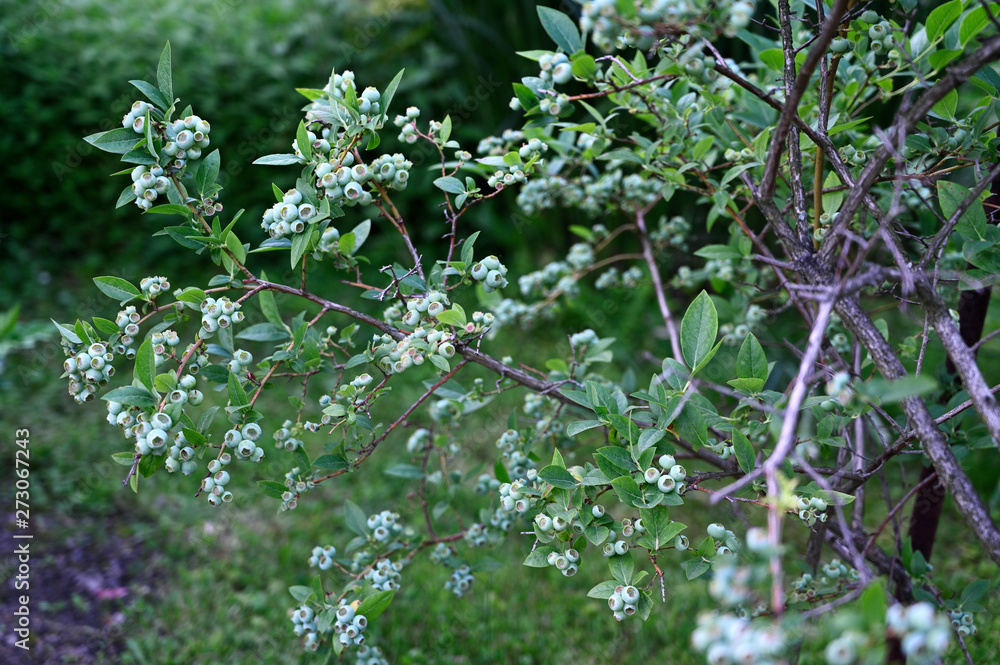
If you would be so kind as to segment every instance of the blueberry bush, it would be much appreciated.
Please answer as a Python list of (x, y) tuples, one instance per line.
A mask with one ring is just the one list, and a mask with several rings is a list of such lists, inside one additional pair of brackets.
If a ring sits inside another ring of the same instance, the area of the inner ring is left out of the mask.
[[(116, 129), (86, 137), (93, 146), (121, 156), (125, 184), (117, 203), (166, 221), (155, 234), (219, 268), (207, 284), (178, 284), (179, 276), (98, 277), (95, 285), (122, 308), (60, 325), (69, 391), (77, 402), (103, 401), (122, 442), (114, 456), (133, 491), (152, 474), (177, 474), (177, 485), (216, 506), (232, 502), (242, 473), (265, 458), (284, 474), (256, 485), (284, 513), (376, 455), (391, 459), (385, 473), (406, 492), (405, 513), (345, 501), (336, 507), (348, 529), (302, 555), (302, 567), (316, 569), (311, 584), (292, 586), (291, 629), (306, 649), (365, 663), (387, 662), (377, 644), (378, 616), (389, 608), (413, 558), (424, 554), (447, 571), (443, 583), (457, 598), (475, 592), (475, 578), (493, 564), (483, 550), (507, 538), (524, 550), (524, 566), (556, 569), (569, 579), (585, 568), (604, 571), (596, 587), (567, 590), (609, 605), (608, 621), (642, 621), (681, 589), (666, 588), (664, 569), (681, 568), (694, 589), (706, 588), (718, 609), (700, 616), (689, 647), (713, 665), (796, 662), (805, 651), (822, 653), (828, 665), (973, 659), (968, 648), (992, 580), (935, 575), (932, 554), (943, 511), (956, 512), (981, 558), (1000, 565), (1000, 534), (985, 496), (997, 486), (971, 479), (973, 467), (996, 465), (1000, 420), (991, 368), (979, 362), (991, 291), (1000, 274), (1000, 172), (996, 139), (1000, 46), (995, 4), (955, 0), (927, 9), (910, 0), (878, 4), (675, 0), (591, 0), (563, 12), (538, 7), (549, 48), (522, 52), (525, 73), (509, 102), (524, 124), (466, 147), (452, 137), (452, 117), (428, 118), (395, 96), (404, 71), (385, 84), (336, 68), (323, 88), (297, 90), (307, 100), (289, 152), (260, 157), (255, 165), (296, 169), (295, 188), (278, 188), (258, 225), (228, 211), (211, 124), (174, 95), (168, 43), (152, 81), (131, 81), (141, 94)], [(563, 257), (516, 276), (467, 229), (480, 208), (517, 197), (512, 225), (570, 210), (574, 241)], [(565, 334), (541, 369), (489, 352), (497, 337), (554, 325)], [(656, 317), (645, 348), (626, 348), (608, 335), (620, 303), (636, 298)], [(440, 195), (439, 220), (409, 220), (393, 199), (413, 179), (430, 179)], [(569, 328), (562, 313), (587, 288), (608, 294), (592, 328)], [(493, 449), (472, 451), (468, 421), (482, 408), (507, 422)], [(287, 269), (275, 279), (254, 264), (260, 252), (287, 255)], [(398, 247), (397, 261), (377, 267), (361, 251), (375, 243)], [(622, 354), (654, 362), (645, 373), (615, 368)], [(410, 229), (435, 224), (441, 241), (420, 244)], [(721, 501), (733, 507), (730, 524), (705, 519)], [(495, 413), (509, 391), (523, 401), (511, 413)], [(266, 390), (287, 400), (259, 400)]]

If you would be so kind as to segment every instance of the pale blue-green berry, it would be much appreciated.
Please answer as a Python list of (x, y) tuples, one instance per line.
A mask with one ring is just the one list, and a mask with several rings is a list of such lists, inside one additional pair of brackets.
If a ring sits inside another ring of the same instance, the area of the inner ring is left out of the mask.
[(594, 505), (592, 509), (592, 513), (595, 518), (601, 518), (605, 513), (605, 508), (600, 505)]
[(660, 456), (658, 460), (658, 464), (662, 469), (667, 470), (671, 469), (676, 463), (675, 459), (672, 455), (666, 454)]
[(613, 611), (617, 612), (622, 610), (625, 605), (625, 602), (620, 592), (616, 590), (609, 599), (608, 602), (609, 608)]
[(674, 547), (679, 551), (685, 551), (689, 546), (689, 540), (686, 536), (678, 535), (674, 540)]
[(653, 484), (657, 482), (661, 475), (661, 470), (651, 467), (644, 472), (643, 477), (645, 482), (649, 484)]
[(670, 493), (676, 488), (676, 482), (673, 477), (666, 473), (663, 473), (657, 481), (657, 486), (660, 491), (664, 493)]
[(553, 67), (551, 72), (553, 81), (559, 84), (563, 84), (569, 81), (572, 77), (572, 68), (569, 62), (564, 62)]
[(619, 540), (614, 543), (614, 547), (615, 553), (619, 555), (623, 555), (627, 553), (629, 548), (628, 544), (623, 540)]
[(726, 529), (722, 524), (716, 523), (712, 523), (707, 527), (707, 531), (708, 535), (717, 540), (721, 540), (725, 538), (726, 533)]
[(676, 464), (670, 468), (670, 475), (675, 481), (680, 482), (686, 479), (686, 471), (684, 467)]

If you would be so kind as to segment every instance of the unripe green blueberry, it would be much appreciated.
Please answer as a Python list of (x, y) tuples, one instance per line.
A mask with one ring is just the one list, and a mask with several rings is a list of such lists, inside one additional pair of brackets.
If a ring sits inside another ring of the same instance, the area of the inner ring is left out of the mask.
[(653, 467), (649, 467), (651, 468), (646, 469), (643, 475), (644, 481), (648, 484), (653, 484), (657, 482), (661, 476), (660, 470)]
[(618, 540), (614, 545), (615, 553), (619, 555), (623, 555), (627, 553), (629, 548), (628, 544), (623, 540)]
[(620, 592), (616, 591), (609, 598), (608, 602), (609, 608), (613, 611), (617, 612), (622, 610), (625, 606), (625, 602)]
[(686, 471), (684, 467), (676, 464), (671, 467), (669, 474), (675, 481), (680, 482), (686, 479)]
[(678, 535), (674, 540), (674, 547), (679, 551), (685, 551), (689, 546), (689, 540), (686, 536), (682, 535)]
[(721, 540), (725, 538), (726, 533), (726, 529), (722, 524), (716, 523), (711, 523), (707, 528), (707, 532), (710, 537), (717, 540)]
[(552, 68), (551, 74), (554, 82), (560, 84), (566, 84), (572, 77), (572, 68), (571, 64), (567, 62), (563, 62)]
[(671, 469), (676, 463), (675, 459), (672, 455), (666, 454), (660, 456), (658, 460), (658, 464), (662, 469), (667, 470)]
[(676, 486), (676, 481), (669, 474), (663, 473), (657, 481), (657, 486), (660, 491), (666, 494), (672, 492)]
[(473, 279), (477, 281), (481, 281), (485, 280), (489, 272), (489, 271), (483, 263), (477, 263), (471, 268), (470, 274)]
[(592, 509), (592, 514), (595, 518), (599, 518), (604, 516), (605, 512), (605, 508), (600, 505), (594, 505)]
[(861, 22), (869, 24), (877, 24), (881, 20), (879, 14), (872, 10), (867, 10), (861, 15), (860, 20)]
[(836, 37), (838, 38), (833, 39), (830, 46), (831, 51), (835, 53), (843, 53), (849, 50), (850, 46), (850, 42), (846, 39), (841, 37)]

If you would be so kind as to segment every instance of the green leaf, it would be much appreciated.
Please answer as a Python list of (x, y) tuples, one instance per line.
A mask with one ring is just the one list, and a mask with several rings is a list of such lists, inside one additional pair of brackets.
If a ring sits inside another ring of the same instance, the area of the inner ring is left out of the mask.
[(577, 483), (576, 479), (564, 468), (556, 465), (550, 465), (541, 469), (538, 473), (538, 477), (545, 482), (555, 487), (568, 490), (576, 487)]
[(640, 516), (645, 532), (637, 540), (637, 544), (654, 551), (669, 545), (680, 532), (687, 527), (683, 524), (672, 522), (669, 517), (669, 509), (664, 506), (657, 506), (650, 509), (640, 509)]
[(686, 576), (688, 580), (692, 580), (702, 575), (708, 571), (711, 565), (704, 559), (699, 558), (687, 561), (684, 564)]
[(638, 485), (634, 479), (630, 476), (621, 476), (612, 480), (611, 484), (622, 502), (629, 506), (640, 506), (645, 505), (645, 501)]
[(573, 20), (565, 14), (554, 9), (538, 6), (537, 10), (542, 27), (554, 42), (568, 54), (572, 54), (582, 49), (583, 45), (579, 31)]
[(344, 456), (339, 454), (327, 454), (319, 457), (312, 461), (312, 467), (326, 471), (335, 471), (348, 468), (350, 464)]
[(453, 308), (453, 309), (446, 310), (436, 315), (436, 317), (440, 322), (457, 327), (464, 327), (467, 322), (464, 312)]
[(355, 613), (365, 616), (370, 622), (383, 613), (390, 605), (395, 595), (396, 591), (394, 588), (393, 590), (379, 591), (372, 594), (363, 599), (357, 609)]
[(450, 115), (446, 115), (445, 119), (441, 123), (441, 128), (439, 133), (439, 137), (442, 143), (447, 143), (450, 138), (452, 129), (452, 122), (450, 118)]
[(609, 568), (612, 576), (622, 584), (626, 585), (631, 583), (632, 578), (634, 571), (634, 562), (630, 553), (622, 555), (616, 555), (609, 558)]
[(117, 301), (124, 303), (141, 294), (139, 289), (126, 280), (117, 277), (107, 276), (93, 278), (93, 280), (98, 288), (106, 295)]
[(156, 106), (165, 111), (170, 105), (170, 101), (153, 85), (143, 80), (130, 80), (129, 82), (138, 89)]
[(287, 489), (283, 484), (273, 481), (262, 480), (257, 482), (257, 485), (260, 491), (265, 495), (272, 498), (281, 499), (283, 494)]
[(135, 460), (136, 453), (132, 452), (120, 452), (118, 453), (112, 454), (112, 460), (116, 463), (123, 466), (131, 467)]
[(433, 184), (439, 189), (445, 192), (455, 194), (460, 194), (465, 193), (466, 189), (464, 183), (460, 180), (456, 178), (448, 176), (436, 178)]
[(251, 163), (255, 165), (282, 166), (300, 164), (302, 163), (301, 159), (295, 154), (272, 154), (258, 158)]
[(186, 206), (178, 204), (162, 204), (146, 210), (144, 214), (175, 214), (180, 215), (188, 219), (191, 217), (191, 210)]
[(381, 96), (380, 105), (383, 117), (388, 117), (389, 107), (403, 76), (405, 68), (399, 71), (385, 88)]
[[(290, 265), (292, 269), (297, 269), (303, 256), (310, 248), (312, 237), (312, 227), (307, 227), (305, 233), (295, 234), (292, 241), (292, 246), (290, 256)], [(346, 234), (340, 239), (340, 244), (343, 244), (344, 239), (351, 234)]]
[(741, 253), (735, 248), (729, 245), (717, 245), (707, 245), (698, 249), (693, 253), (697, 256), (708, 259), (734, 259), (738, 260), (743, 258)]
[(879, 578), (875, 578), (862, 593), (860, 599), (861, 610), (865, 620), (865, 624), (870, 627), (881, 626), (885, 621), (886, 603), (884, 586)]
[(348, 499), (344, 505), (345, 521), (345, 525), (349, 530), (358, 535), (367, 537), (369, 533), (367, 526), (367, 518), (359, 506)]
[(307, 132), (304, 121), (300, 121), (296, 131), (296, 145), (299, 151), (302, 155), (302, 159), (307, 163), (312, 160), (312, 148), (308, 138)]
[(415, 465), (406, 463), (400, 463), (391, 466), (386, 469), (384, 473), (389, 476), (410, 479), (418, 479), (422, 478), (426, 475), (421, 468)]
[(744, 379), (758, 379), (765, 382), (769, 376), (767, 360), (762, 347), (756, 337), (751, 332), (744, 341), (738, 354), (736, 371), (739, 378)]
[(683, 318), (681, 325), (681, 347), (684, 360), (688, 367), (693, 368), (701, 364), (710, 354), (715, 343), (718, 327), (718, 319), (715, 305), (704, 289), (690, 305)]
[[(867, 117), (859, 118), (833, 126), (828, 129), (828, 135), (832, 136), (837, 134), (860, 126), (866, 123), (872, 117)], [(837, 180), (836, 185), (840, 184), (839, 180)], [(826, 186), (832, 186), (825, 183), (823, 184)], [(831, 173), (836, 178), (835, 174)]]
[(959, 604), (963, 606), (973, 603), (977, 603), (986, 593), (989, 589), (990, 584), (988, 580), (980, 579), (972, 582), (964, 588), (961, 594)]
[(595, 420), (580, 420), (569, 424), (566, 430), (567, 436), (571, 438), (587, 430), (602, 426), (601, 421)]
[(218, 175), (221, 161), (220, 152), (216, 149), (203, 159), (196, 175), (195, 182), (196, 189), (203, 197), (209, 188), (215, 185)]
[(136, 379), (151, 392), (154, 392), (155, 366), (155, 355), (152, 348), (152, 337), (147, 337), (142, 343), (136, 353), (134, 369), (134, 378)]
[(958, 99), (958, 95), (957, 91), (953, 89), (944, 96), (933, 106), (932, 111), (934, 114), (947, 119), (955, 119), (955, 115), (957, 110)]
[(226, 237), (225, 244), (226, 247), (236, 260), (242, 263), (246, 260), (246, 250), (234, 232), (230, 232)]
[(149, 391), (142, 388), (131, 386), (123, 386), (110, 391), (101, 397), (102, 400), (117, 402), (126, 405), (147, 408), (155, 407), (157, 403), (156, 396)]
[(522, 565), (529, 567), (543, 568), (548, 566), (547, 558), (549, 554), (555, 551), (554, 548), (547, 546), (536, 547), (525, 559)]
[[(278, 325), (283, 327), (283, 323), (275, 301), (274, 294), (270, 291), (261, 291), (258, 295), (259, 304), (262, 312), (267, 320), (273, 324)], [(266, 274), (262, 271), (261, 276), (262, 280), (267, 280)]]
[(939, 6), (929, 13), (926, 23), (926, 34), (928, 42), (933, 42), (946, 31), (951, 24), (961, 16), (963, 4), (962, 0), (954, 0)]
[(985, 7), (979, 6), (970, 11), (962, 20), (959, 30), (959, 42), (960, 46), (964, 47), (989, 24), (989, 19)]
[[(119, 332), (118, 326), (112, 321), (99, 317), (94, 317), (93, 319), (94, 325), (101, 334), (106, 335), (113, 335)], [(4, 338), (6, 333), (10, 330), (4, 330), (5, 326), (0, 323), (0, 341)], [(15, 320), (11, 320), (10, 325), (12, 326)], [(1, 316), (0, 320), (5, 320)]]
[(701, 447), (707, 444), (708, 436), (707, 425), (701, 412), (689, 401), (684, 406), (681, 412), (673, 422), (673, 425), (680, 437), (692, 445), (696, 450)]
[(271, 342), (284, 341), (290, 338), (288, 331), (284, 326), (268, 322), (255, 324), (243, 330), (236, 335), (237, 339), (259, 342)]
[[(955, 228), (956, 231), (971, 240), (987, 240), (987, 220), (983, 207), (978, 201), (974, 201), (967, 211), (963, 214)], [(938, 198), (944, 217), (949, 220), (962, 201), (970, 195), (970, 190), (959, 184), (946, 181), (937, 181)]]
[(144, 138), (136, 133), (131, 127), (127, 128), (123, 127), (104, 132), (95, 133), (84, 138), (86, 142), (103, 151), (115, 154), (125, 154), (135, 149)]
[(83, 342), (79, 335), (78, 335), (73, 331), (61, 325), (53, 319), (50, 319), (64, 339), (73, 344), (82, 344)]
[(607, 580), (593, 587), (588, 593), (588, 597), (604, 600), (608, 600), (612, 596), (616, 589), (621, 583), (617, 580)]
[(937, 388), (937, 383), (935, 379), (925, 373), (918, 376), (907, 376), (891, 381), (887, 381), (881, 378), (875, 378), (863, 383), (858, 386), (859, 393), (883, 404), (889, 404), (901, 401), (907, 398), (925, 394)]
[(755, 451), (747, 436), (740, 430), (734, 429), (732, 433), (732, 437), (734, 452), (741, 470), (746, 474), (750, 474), (753, 470), (755, 465)]
[(232, 406), (243, 406), (249, 404), (246, 393), (240, 381), (236, 375), (230, 372), (229, 374), (227, 387), (229, 400)]
[(480, 233), (479, 231), (476, 231), (466, 239), (462, 245), (461, 256), (461, 260), (468, 270), (473, 265), (474, 255), (474, 245)]
[(171, 51), (170, 42), (167, 41), (161, 53), (158, 64), (157, 71), (157, 83), (159, 90), (170, 105), (174, 102), (172, 83), (171, 60)]

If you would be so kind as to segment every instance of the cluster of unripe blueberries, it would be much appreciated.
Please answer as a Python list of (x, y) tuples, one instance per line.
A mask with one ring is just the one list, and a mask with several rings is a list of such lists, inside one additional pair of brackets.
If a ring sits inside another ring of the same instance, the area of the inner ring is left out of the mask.
[(357, 613), (353, 604), (348, 604), (342, 600), (336, 612), (336, 621), (333, 627), (334, 633), (338, 635), (339, 642), (345, 646), (355, 645), (362, 646), (366, 642), (363, 634), (368, 624), (367, 618), (363, 615)]
[(68, 393), (80, 404), (94, 399), (99, 386), (106, 385), (115, 372), (113, 365), (114, 355), (105, 343), (94, 343), (82, 351), (76, 352), (65, 346), (68, 357), (64, 362), (64, 369), (69, 379)]
[(392, 562), (386, 559), (380, 559), (368, 572), (365, 577), (371, 583), (373, 588), (382, 591), (387, 591), (399, 588), (401, 577), (401, 571), (404, 565), (403, 560)]
[(658, 467), (650, 467), (643, 472), (642, 479), (647, 484), (655, 484), (659, 490), (665, 494), (682, 494), (686, 486), (686, 469), (677, 463), (672, 455), (665, 454), (660, 456), (657, 461)]
[[(866, 10), (859, 18), (860, 22), (869, 26), (867, 34), (870, 41), (869, 48), (873, 53), (890, 53), (895, 50), (892, 33), (893, 28), (890, 22), (873, 10)], [(844, 53), (850, 50), (853, 44), (846, 38), (838, 37), (831, 42), (830, 48), (833, 53)]]
[(909, 663), (913, 665), (925, 665), (936, 661), (948, 649), (951, 639), (951, 631), (950, 620), (946, 615), (936, 612), (934, 606), (928, 602), (919, 602), (907, 607), (897, 603), (889, 607), (886, 614), (887, 632), (901, 640), (901, 648)]
[(241, 303), (233, 301), (224, 296), (217, 299), (208, 296), (199, 306), (202, 313), (200, 336), (204, 338), (211, 337), (221, 328), (227, 328), (233, 323), (240, 323), (244, 318), (244, 314), (240, 311)]
[(310, 220), (318, 218), (319, 214), (315, 205), (303, 200), (303, 194), (296, 189), (292, 188), (283, 193), (282, 201), (276, 203), (263, 214), (262, 228), (274, 239), (280, 239), (286, 236), (304, 233)]
[(290, 420), (286, 420), (281, 427), (276, 430), (273, 435), (276, 448), (283, 449), (289, 452), (293, 452), (298, 448), (303, 445), (302, 441), (294, 436), (292, 430), (293, 424)]
[(336, 556), (336, 548), (330, 544), (326, 546), (317, 546), (312, 549), (309, 560), (308, 560), (310, 567), (317, 567), (321, 570), (327, 570), (333, 566), (334, 561), (333, 557)]
[(630, 616), (636, 613), (641, 596), (641, 593), (638, 588), (632, 585), (619, 585), (608, 599), (608, 605), (612, 612), (616, 620), (621, 621)]
[(378, 543), (383, 543), (403, 532), (403, 526), (398, 522), (399, 514), (388, 510), (384, 510), (379, 513), (369, 516), (367, 524), (368, 529), (372, 531), (371, 539)]
[(695, 649), (705, 653), (708, 665), (738, 665), (744, 663), (751, 663), (755, 665), (776, 665), (786, 647), (786, 641), (779, 624), (754, 621), (728, 613), (707, 612), (699, 615), (696, 629), (692, 632), (691, 641)]
[[(369, 350), (377, 366), (388, 375), (401, 373), (414, 366), (420, 366), (427, 360), (427, 356), (435, 354), (446, 360), (452, 358), (456, 352), (453, 333), (432, 328), (428, 329), (419, 325), (399, 341), (386, 334), (374, 334)], [(419, 319), (420, 313), (416, 313)]]
[(580, 554), (576, 549), (570, 548), (563, 553), (555, 552), (551, 552), (547, 558), (547, 563), (560, 571), (564, 576), (569, 577), (575, 575), (578, 571), (578, 563), (580, 560)]
[(134, 168), (131, 174), (132, 183), (132, 192), (136, 195), (135, 204), (143, 210), (149, 210), (160, 195), (165, 195), (171, 185), (170, 179), (164, 175), (164, 169), (158, 165), (150, 166), (141, 165)]
[(481, 283), (485, 292), (490, 293), (497, 289), (501, 289), (506, 287), (508, 283), (506, 278), (507, 270), (506, 266), (500, 262), (496, 256), (491, 255), (474, 264), (469, 271), (470, 277), (476, 282)]
[(418, 138), (415, 122), (420, 115), (419, 107), (411, 106), (406, 109), (405, 115), (396, 115), (394, 119), (394, 125), (400, 129), (400, 134), (396, 137), (401, 141), (410, 144), (414, 143)]
[(451, 591), (458, 597), (462, 597), (471, 589), (474, 579), (470, 566), (463, 564), (453, 570), (450, 577), (445, 584), (445, 588)]
[(165, 125), (164, 131), (167, 141), (163, 147), (163, 153), (174, 159), (173, 166), (177, 170), (183, 167), (188, 161), (200, 159), (204, 150), (208, 148), (210, 144), (209, 134), (211, 130), (210, 123), (196, 115), (191, 115), (182, 119), (178, 119)]

